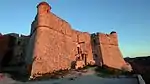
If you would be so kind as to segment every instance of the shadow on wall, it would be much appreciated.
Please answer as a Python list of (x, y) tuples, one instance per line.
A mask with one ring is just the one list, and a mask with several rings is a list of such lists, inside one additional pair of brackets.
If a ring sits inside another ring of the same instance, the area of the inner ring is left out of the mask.
[(101, 56), (101, 51), (99, 41), (98, 35), (94, 33), (95, 34), (91, 34), (91, 40), (92, 50), (93, 58), (95, 62), (96, 65), (101, 66), (101, 61), (102, 63)]
[[(24, 67), (23, 69), (25, 63), (24, 62), (24, 58), (23, 60), (19, 59), (20, 57), (21, 56), (17, 55), (20, 51), (18, 51), (16, 52), (17, 47), (18, 49), (18, 44), (15, 43), (18, 42), (18, 38), (21, 38), (17, 36), (13, 36), (12, 34), (6, 34), (8, 35), (4, 35), (2, 41), (1, 39), (0, 46), (1, 44), (0, 50), (3, 51), (4, 54), (4, 56), (2, 56), (2, 58), (1, 63), (0, 63), (2, 67), (1, 68), (2, 73), (6, 73), (10, 74), (12, 78), (18, 80), (22, 80), (22, 78), (23, 78), (25, 74), (21, 74), (23, 73), (22, 72), (24, 73), (25, 71)], [(4, 53), (3, 48), (4, 47), (6, 47), (5, 51)], [(21, 50), (20, 47), (19, 49)], [(3, 46), (2, 48), (2, 44)]]
[(28, 46), (26, 50), (26, 59), (25, 57), (26, 64), (26, 68), (27, 78), (30, 78), (32, 71), (32, 66), (35, 59), (36, 61), (36, 57), (32, 57), (34, 56), (33, 53), (34, 55), (33, 51), (34, 52), (36, 37), (37, 39), (37, 32), (35, 28), (33, 28), (33, 24), (31, 29), (35, 29), (33, 31), (31, 30), (32, 31), (30, 35), (30, 40), (29, 38)]
[(12, 36), (7, 36), (9, 37), (8, 48), (8, 49), (4, 55), (3, 59), (2, 57), (1, 66), (2, 68), (5, 67), (9, 66), (9, 62), (12, 60), (13, 56), (13, 51), (15, 43), (16, 38)]
[(72, 61), (71, 64), (71, 69), (75, 69), (76, 63), (76, 61)]

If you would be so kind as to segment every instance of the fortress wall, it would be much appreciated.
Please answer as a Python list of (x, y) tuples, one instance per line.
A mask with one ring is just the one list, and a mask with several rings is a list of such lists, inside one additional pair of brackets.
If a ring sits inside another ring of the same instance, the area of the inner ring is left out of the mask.
[(15, 51), (14, 50), (16, 46), (15, 45), (17, 44), (15, 44), (17, 40), (17, 39), (14, 34), (5, 34), (7, 35), (0, 36), (0, 63), (1, 61), (0, 65), (4, 64), (4, 66), (15, 64), (18, 63), (16, 62), (20, 60), (13, 61), (14, 59), (18, 59), (17, 58), (15, 55)]
[(96, 65), (101, 66), (102, 64), (102, 55), (101, 57), (102, 53), (101, 55), (100, 43), (98, 35), (94, 33), (94, 34), (91, 35), (91, 39), (92, 39), (91, 43), (92, 47), (93, 57), (94, 60)]
[(34, 52), (33, 54), (34, 60), (33, 62), (31, 75), (33, 76), (38, 74), (50, 73), (57, 70), (63, 69), (67, 69), (71, 68), (71, 64), (74, 60), (75, 62), (75, 56), (77, 52), (76, 45), (76, 40), (77, 36), (76, 35), (76, 31), (73, 31), (70, 26), (67, 22), (57, 17), (57, 16), (50, 12), (51, 13), (42, 14), (38, 14), (37, 19), (36, 32), (37, 32), (35, 36), (35, 43)]
[[(42, 5), (39, 5), (38, 8), (38, 13), (35, 19), (32, 24), (32, 32), (35, 28), (36, 30), (35, 38), (34, 45), (35, 45), (33, 50), (33, 61), (31, 75), (32, 76), (40, 74), (50, 73), (57, 70), (64, 69), (69, 69), (71, 68), (71, 64), (76, 60), (77, 50), (77, 46), (78, 40), (80, 41), (84, 41), (85, 43), (84, 49), (85, 48), (88, 55), (87, 57), (87, 61), (89, 64), (92, 59), (92, 50), (90, 40), (90, 35), (89, 33), (81, 32), (72, 29), (69, 23), (58, 17), (54, 14), (52, 12), (48, 12), (49, 8), (50, 8), (47, 3), (42, 3)], [(79, 39), (78, 37), (79, 34)], [(82, 48), (83, 50), (83, 45)]]
[[(34, 20), (31, 25), (30, 35), (30, 39), (29, 37), (28, 41), (25, 51), (26, 54), (25, 59), (26, 63), (29, 68), (30, 65), (31, 67), (32, 62), (34, 58), (33, 55), (34, 49), (35, 47), (34, 46), (35, 44), (34, 43), (36, 38), (37, 30), (36, 32), (38, 22), (37, 18), (37, 14)], [(29, 66), (28, 66), (28, 65), (29, 65)]]
[[(31, 25), (31, 32), (29, 37), (19, 37), (16, 45), (16, 50), (13, 51), (17, 53), (15, 55), (26, 56), (25, 57), (26, 63), (29, 70), (31, 74), (31, 76), (36, 76), (48, 73), (51, 73), (58, 70), (70, 69), (73, 62), (75, 61), (77, 62), (82, 61), (83, 64), (84, 59), (76, 60), (76, 56), (79, 56), (84, 53), (84, 54), (88, 55), (86, 56), (87, 60), (86, 60), (89, 65), (90, 63), (95, 61), (97, 65), (101, 66), (101, 64), (106, 65), (113, 68), (121, 69), (126, 64), (123, 58), (119, 48), (118, 45), (117, 33), (115, 32), (111, 32), (111, 34), (108, 34), (98, 33), (92, 39), (90, 34), (86, 32), (82, 32), (72, 29), (69, 23), (62, 19), (58, 17), (50, 11), (51, 8), (47, 3), (43, 2), (38, 5), (38, 12), (34, 20)], [(5, 54), (9, 49), (9, 42), (12, 43), (11, 39), (9, 37), (5, 36), (0, 36), (0, 63)], [(79, 43), (82, 53), (78, 53), (77, 46)], [(18, 44), (18, 41), (21, 41), (21, 45)], [(16, 62), (15, 59), (11, 62)], [(11, 55), (7, 55), (8, 57)], [(24, 46), (29, 45), (26, 47)], [(76, 66), (80, 66), (80, 63), (79, 65)]]
[(87, 62), (89, 65), (92, 61), (93, 63), (93, 56), (92, 52), (91, 39), (91, 35), (87, 32), (80, 32), (79, 35), (79, 42), (86, 42), (83, 44), (81, 44), (81, 47), (82, 51), (86, 53), (87, 55)]
[(30, 35), (32, 35), (35, 31), (37, 27), (37, 23), (38, 24), (36, 19), (32, 22), (31, 26)]
[(30, 36), (29, 41), (28, 39), (28, 43), (25, 50), (26, 55), (25, 58), (26, 66), (29, 68), (31, 68), (34, 57), (33, 58), (34, 47), (35, 43), (34, 45), (36, 35), (37, 33), (36, 29), (37, 27), (38, 22), (37, 21), (37, 15), (31, 25)]
[(34, 53), (35, 61), (33, 63), (32, 70), (32, 74), (41, 73), (41, 74), (46, 73), (53, 72), (55, 70), (63, 69), (67, 69), (71, 67), (71, 62), (74, 61), (75, 61), (75, 55), (77, 51), (76, 50), (76, 43), (72, 41), (72, 38), (66, 35), (56, 31), (55, 30), (42, 27), (41, 27), (37, 29), (37, 36), (36, 36), (37, 38), (35, 42), (35, 48)]
[(5, 53), (8, 49), (9, 39), (10, 41), (9, 36), (0, 36), (0, 56), (4, 56)]
[(69, 23), (65, 21), (58, 17), (54, 14), (51, 12), (50, 13), (42, 15), (38, 15), (38, 26), (44, 26), (48, 28), (53, 29), (55, 31), (57, 31), (66, 35), (71, 36), (73, 31), (71, 28), (72, 27), (68, 24)]
[[(7, 52), (9, 48), (8, 46), (9, 44), (10, 39), (9, 36), (0, 36), (0, 65), (4, 56)], [(1, 69), (1, 64), (0, 67)]]
[(103, 33), (99, 34), (100, 46), (100, 48), (102, 53), (101, 57), (102, 55), (103, 65), (106, 65), (113, 68), (121, 69), (123, 66), (124, 65), (126, 64), (123, 58), (119, 48), (118, 45), (117, 39), (117, 35), (116, 34), (112, 34), (106, 35), (108, 34), (101, 34)]
[(34, 52), (35, 60), (33, 63), (32, 70), (32, 74), (41, 73), (41, 74), (46, 73), (53, 72), (54, 70), (65, 69), (70, 68), (71, 66), (71, 62), (75, 60), (76, 46), (75, 42), (72, 42), (72, 38), (67, 36), (64, 34), (60, 33), (56, 31), (54, 31), (51, 29), (40, 27), (37, 31), (37, 35), (38, 39), (36, 39), (35, 48)]
[(31, 74), (32, 66), (33, 61), (34, 63), (34, 59), (33, 55), (35, 47), (34, 48), (35, 44), (34, 45), (36, 34), (38, 32), (34, 31), (36, 32), (32, 33), (29, 39), (26, 50), (25, 51), (26, 54), (24, 55), (26, 55), (25, 58), (26, 65), (27, 69), (27, 73)]

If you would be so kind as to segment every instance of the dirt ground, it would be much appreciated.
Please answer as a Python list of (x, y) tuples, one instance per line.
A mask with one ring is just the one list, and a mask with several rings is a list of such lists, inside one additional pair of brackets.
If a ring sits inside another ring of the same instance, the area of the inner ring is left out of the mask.
[(95, 71), (93, 69), (95, 68), (93, 68), (89, 69), (80, 71), (72, 71), (68, 73), (68, 74), (61, 78), (57, 79), (50, 79), (42, 80), (30, 81), (22, 82), (14, 80), (7, 74), (6, 73), (4, 77), (1, 77), (0, 82), (0, 84), (138, 84), (138, 82), (136, 78), (132, 77), (124, 77), (126, 76), (118, 77), (103, 77), (97, 76)]

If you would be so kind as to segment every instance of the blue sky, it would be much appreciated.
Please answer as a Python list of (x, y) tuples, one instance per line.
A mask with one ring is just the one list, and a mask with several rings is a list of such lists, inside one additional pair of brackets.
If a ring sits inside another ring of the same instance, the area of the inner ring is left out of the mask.
[[(124, 57), (131, 56), (129, 57), (141, 56), (145, 56), (150, 55), (150, 0), (44, 0), (46, 1), (52, 6), (52, 10), (51, 11), (71, 24), (72, 28), (83, 31), (86, 31), (91, 33), (96, 32), (100, 32), (109, 33), (113, 30), (117, 31), (119, 38), (119, 46)], [(30, 31), (30, 26), (32, 21), (33, 21), (36, 14), (36, 5), (42, 0), (0, 0), (0, 32), (4, 34), (12, 32), (28, 35)]]

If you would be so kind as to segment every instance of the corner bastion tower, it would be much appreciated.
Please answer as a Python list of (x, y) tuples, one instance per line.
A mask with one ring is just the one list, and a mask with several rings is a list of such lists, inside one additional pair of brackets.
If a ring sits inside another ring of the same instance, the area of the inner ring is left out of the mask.
[[(82, 66), (86, 64), (91, 64), (89, 63), (93, 61), (92, 53), (92, 49), (90, 39), (90, 34), (86, 32), (80, 32), (72, 29), (69, 23), (62, 19), (58, 17), (54, 14), (51, 12), (51, 8), (49, 4), (45, 2), (41, 2), (37, 7), (37, 14), (34, 21), (33, 22), (31, 28), (31, 38), (30, 38), (28, 51), (27, 64), (32, 65), (31, 72), (31, 76), (39, 75), (53, 72), (54, 71), (60, 70), (69, 69), (72, 67), (74, 67), (73, 64), (77, 64), (78, 66), (74, 66), (77, 68), (79, 66)], [(78, 59), (78, 63), (77, 61)]]
[(117, 33), (109, 34), (111, 35), (96, 33), (98, 34), (92, 34), (92, 35), (87, 32), (82, 32), (72, 29), (69, 23), (53, 14), (51, 11), (51, 7), (48, 3), (44, 2), (41, 2), (37, 7), (37, 14), (34, 21), (32, 23), (31, 28), (30, 39), (28, 44), (27, 55), (26, 60), (27, 66), (31, 66), (29, 71), (30, 71), (32, 77), (35, 77), (43, 75), (41, 74), (51, 73), (55, 71), (68, 69), (75, 68), (83, 67), (87, 65), (96, 65), (101, 66), (104, 64), (110, 67), (121, 69), (122, 66), (126, 64), (122, 56), (118, 46), (118, 41), (114, 34), (116, 34)]

